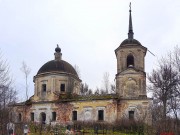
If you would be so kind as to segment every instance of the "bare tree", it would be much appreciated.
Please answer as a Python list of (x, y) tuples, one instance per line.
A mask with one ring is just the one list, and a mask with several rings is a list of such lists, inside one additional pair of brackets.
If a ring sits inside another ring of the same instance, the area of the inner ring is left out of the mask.
[(162, 102), (163, 108), (163, 117), (164, 121), (166, 119), (167, 109), (167, 101), (171, 99), (174, 88), (178, 85), (179, 79), (177, 75), (177, 71), (173, 70), (172, 66), (165, 60), (167, 59), (162, 59), (162, 61), (160, 61), (159, 66), (155, 71), (154, 69), (149, 77), (148, 75), (148, 80), (149, 80), (151, 84), (149, 88), (150, 88), (151, 91), (153, 91), (153, 95), (156, 100), (159, 101), (160, 105)]
[(97, 87), (94, 93), (95, 95), (99, 95), (100, 93), (100, 89)]
[(109, 93), (110, 85), (109, 77), (109, 73), (107, 72), (106, 71), (103, 75), (103, 85), (104, 91), (107, 95)]
[[(175, 117), (175, 125), (174, 127), (176, 132), (179, 132), (178, 129), (180, 122), (179, 124), (178, 111), (180, 115), (180, 81), (179, 82), (173, 93), (173, 95), (170, 101), (170, 107)], [(175, 49), (174, 50), (172, 54), (172, 64), (175, 70), (177, 71), (179, 80), (180, 80), (180, 48), (177, 46), (173, 48)]]
[(31, 71), (31, 70), (23, 60), (22, 65), (23, 66), (19, 69), (23, 72), (25, 78), (26, 88), (26, 100), (28, 100), (28, 77)]
[(11, 119), (11, 117), (9, 117), (10, 108), (7, 106), (11, 103), (15, 102), (16, 100), (16, 95), (17, 95), (12, 82), (13, 82), (9, 72), (9, 67), (6, 61), (4, 60), (3, 59), (1, 53), (0, 54), (0, 128), (1, 126), (0, 134), (6, 134), (6, 125)]
[(85, 83), (81, 83), (80, 90), (80, 94), (83, 95), (91, 95), (92, 94), (92, 90), (88, 88), (90, 87)]
[(74, 64), (74, 68), (77, 73), (79, 78), (81, 77), (80, 70), (79, 66), (75, 65)]
[[(154, 98), (154, 102), (156, 103), (158, 108), (161, 108), (162, 112), (162, 118), (160, 114), (157, 118), (157, 119), (153, 119), (155, 120), (159, 119), (156, 121), (164, 124), (164, 130), (166, 130), (168, 126), (167, 127), (167, 122), (169, 126), (169, 122), (174, 123), (174, 131), (177, 132), (178, 132), (179, 119), (178, 118), (178, 112), (180, 109), (180, 62), (180, 48), (176, 47), (175, 48), (173, 54), (172, 52), (168, 53), (168, 55), (160, 60), (158, 64), (158, 68), (154, 70), (153, 71), (148, 77), (148, 81), (149, 80), (151, 84), (149, 88), (153, 93)], [(173, 116), (174, 113), (174, 118), (167, 117), (169, 113), (169, 115)], [(156, 112), (156, 117), (158, 113)], [(156, 110), (158, 109), (153, 109)], [(159, 126), (161, 125), (160, 123)], [(163, 119), (163, 123), (162, 121)]]
[(91, 89), (88, 89), (88, 93), (87, 91), (86, 95), (92, 95), (93, 93)]
[(179, 73), (180, 71), (180, 49), (177, 45), (174, 49), (173, 56), (173, 64), (178, 71)]
[(111, 89), (111, 93), (116, 93), (116, 88), (115, 84), (111, 84), (110, 87), (111, 87), (110, 91)]

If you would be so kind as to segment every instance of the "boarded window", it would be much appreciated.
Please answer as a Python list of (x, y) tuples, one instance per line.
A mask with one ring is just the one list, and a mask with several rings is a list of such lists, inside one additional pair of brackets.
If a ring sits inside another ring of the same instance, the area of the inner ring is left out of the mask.
[(46, 92), (46, 84), (42, 84), (42, 91), (45, 92)]
[(60, 91), (64, 92), (65, 90), (65, 84), (61, 84), (60, 87)]
[(34, 121), (34, 114), (35, 113), (31, 112), (31, 121)]
[(98, 120), (104, 120), (104, 110), (98, 110)]
[(134, 67), (134, 57), (132, 55), (128, 55), (127, 58), (127, 67)]
[(129, 118), (130, 120), (134, 120), (134, 111), (129, 111)]
[(73, 119), (73, 121), (77, 121), (77, 111), (73, 111), (72, 121)]
[(52, 121), (56, 121), (56, 112), (52, 112)]

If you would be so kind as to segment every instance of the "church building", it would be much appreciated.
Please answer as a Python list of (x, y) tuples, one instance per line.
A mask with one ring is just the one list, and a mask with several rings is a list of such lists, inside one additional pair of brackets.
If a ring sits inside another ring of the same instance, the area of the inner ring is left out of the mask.
[(81, 80), (78, 75), (76, 71), (71, 64), (63, 60), (62, 56), (62, 52), (58, 45), (55, 49), (54, 60), (49, 61), (42, 66), (34, 77), (33, 81), (34, 83), (34, 95), (30, 99), (25, 102), (12, 105), (12, 112), (10, 112), (11, 116), (17, 116), (12, 120), (16, 123), (21, 122), (33, 122), (49, 124), (52, 123), (64, 124), (71, 123), (77, 121), (92, 121), (105, 122), (112, 123), (118, 120), (125, 119), (142, 120), (146, 123), (151, 124), (151, 114), (149, 108), (153, 100), (147, 97), (146, 88), (145, 56), (148, 49), (142, 45), (138, 40), (134, 39), (133, 27), (132, 25), (131, 8), (129, 11), (129, 23), (128, 38), (123, 41), (117, 49), (115, 49), (115, 53), (117, 60), (117, 74), (115, 75), (116, 83), (116, 94), (82, 96), (80, 93), (80, 88)]

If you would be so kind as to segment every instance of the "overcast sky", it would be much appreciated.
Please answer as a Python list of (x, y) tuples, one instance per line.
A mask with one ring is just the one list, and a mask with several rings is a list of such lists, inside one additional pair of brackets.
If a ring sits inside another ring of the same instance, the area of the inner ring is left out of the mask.
[[(113, 84), (116, 72), (116, 57), (114, 51), (127, 36), (128, 30), (129, 6), (129, 0), (0, 0), (0, 48), (4, 59), (7, 59), (14, 79), (14, 85), (18, 92), (20, 100), (24, 99), (25, 91), (25, 83), (23, 75), (20, 68), (24, 60), (31, 69), (31, 73), (28, 79), (29, 85), (29, 95), (32, 95), (34, 91), (33, 85), (33, 78), (37, 73), (40, 67), (48, 61), (54, 59), (54, 49), (58, 43), (62, 51), (62, 58), (73, 66), (78, 65), (80, 72), (82, 81), (87, 83), (91, 89), (102, 86), (102, 80), (104, 72), (109, 72), (110, 76), (110, 80)], [(131, 0), (132, 4), (132, 14), (134, 34), (134, 38), (140, 41), (142, 45), (146, 47), (157, 56), (155, 57), (148, 52), (147, 51), (146, 60), (146, 72), (150, 73), (153, 67), (155, 67), (157, 59), (166, 54), (166, 52), (170, 50), (172, 51), (174, 46), (180, 45), (180, 0)]]

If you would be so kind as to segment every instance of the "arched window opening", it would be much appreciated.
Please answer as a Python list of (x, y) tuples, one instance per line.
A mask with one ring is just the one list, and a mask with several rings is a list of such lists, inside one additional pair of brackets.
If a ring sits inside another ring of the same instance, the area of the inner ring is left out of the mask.
[(127, 58), (127, 67), (134, 67), (134, 59), (133, 55), (128, 55)]
[(45, 124), (46, 120), (46, 115), (43, 111), (40, 115), (40, 119), (42, 124)]

